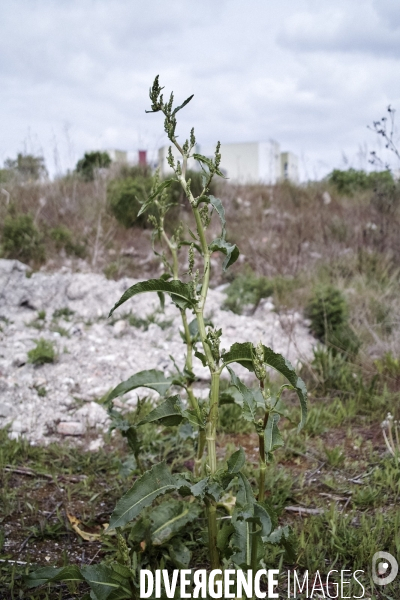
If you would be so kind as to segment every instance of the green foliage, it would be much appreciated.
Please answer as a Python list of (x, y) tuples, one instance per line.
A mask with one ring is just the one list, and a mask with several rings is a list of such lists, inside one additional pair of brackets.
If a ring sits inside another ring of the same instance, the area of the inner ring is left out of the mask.
[(5, 171), (23, 181), (29, 181), (31, 180), (36, 181), (47, 175), (47, 171), (43, 157), (29, 154), (18, 153), (17, 158), (15, 159), (7, 159), (4, 163)]
[(312, 296), (309, 301), (305, 311), (306, 317), (310, 319), (311, 323), (311, 331), (318, 339), (331, 347), (334, 351), (340, 351), (352, 356), (356, 355), (360, 346), (360, 342), (357, 337), (348, 324), (348, 309), (346, 301), (342, 293), (338, 289), (331, 285), (323, 285), (315, 288)]
[(28, 361), (36, 365), (41, 365), (47, 363), (53, 363), (56, 358), (56, 352), (54, 346), (52, 342), (43, 338), (38, 339), (40, 340), (36, 340), (36, 346), (32, 350), (28, 351)]
[(130, 228), (136, 225), (144, 226), (147, 222), (147, 217), (139, 215), (140, 210), (150, 192), (152, 182), (151, 178), (138, 175), (136, 177), (118, 178), (111, 181), (108, 186), (107, 193), (107, 197), (109, 208), (111, 212), (120, 224), (127, 228)]
[(78, 243), (74, 240), (74, 235), (72, 231), (64, 225), (60, 225), (56, 227), (49, 230), (49, 234), (50, 238), (54, 241), (56, 248), (59, 252), (63, 248), (68, 255), (74, 255), (80, 258), (84, 258), (86, 254), (86, 247), (84, 244)]
[(377, 188), (387, 188), (394, 183), (392, 175), (390, 171), (383, 171), (367, 173), (364, 171), (351, 168), (345, 171), (334, 169), (327, 179), (334, 185), (340, 194), (349, 195), (351, 196), (358, 191), (367, 190), (373, 190)]
[(251, 269), (247, 269), (244, 273), (239, 274), (233, 281), (225, 291), (227, 297), (224, 302), (223, 307), (237, 314), (242, 314), (244, 307), (250, 305), (254, 310), (262, 299), (273, 295), (274, 289), (272, 281), (265, 277), (256, 275)]
[(5, 218), (2, 230), (1, 246), (3, 255), (7, 258), (12, 258), (20, 260), (23, 262), (31, 262), (40, 263), (44, 261), (45, 257), (45, 249), (42, 236), (34, 223), (32, 216), (28, 214), (21, 214), (17, 215), (9, 214)]
[(107, 152), (96, 151), (92, 152), (85, 153), (83, 158), (78, 161), (76, 167), (76, 172), (86, 181), (93, 181), (96, 172), (100, 169), (108, 168), (111, 164), (111, 159)]

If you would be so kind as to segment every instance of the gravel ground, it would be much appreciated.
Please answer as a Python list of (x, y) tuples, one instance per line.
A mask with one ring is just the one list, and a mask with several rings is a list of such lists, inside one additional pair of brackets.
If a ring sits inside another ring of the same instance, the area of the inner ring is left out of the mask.
[[(171, 355), (178, 365), (182, 365), (185, 347), (179, 334), (180, 316), (173, 304), (167, 301), (164, 314), (160, 310), (157, 294), (143, 294), (132, 299), (116, 311), (114, 320), (107, 320), (108, 311), (128, 287), (135, 283), (134, 279), (108, 280), (102, 275), (91, 273), (72, 273), (65, 267), (54, 273), (37, 272), (31, 275), (28, 267), (17, 261), (0, 259), (0, 427), (10, 425), (10, 437), (24, 436), (33, 443), (46, 443), (68, 437), (78, 443), (86, 443), (91, 450), (102, 445), (102, 434), (108, 428), (107, 413), (97, 401), (116, 385), (140, 370), (155, 368), (169, 373), (174, 371)], [(223, 330), (222, 347), (227, 348), (234, 342), (261, 341), (290, 359), (293, 364), (310, 357), (315, 340), (308, 332), (307, 326), (300, 313), (276, 314), (270, 300), (262, 302), (253, 316), (237, 315), (220, 309), (225, 297), (222, 286), (209, 292), (206, 314)], [(28, 352), (35, 347), (39, 337), (53, 342), (57, 353), (56, 362), (37, 366), (28, 362)], [(206, 393), (207, 371), (196, 358), (194, 372), (199, 378), (195, 385), (199, 395)], [(139, 389), (126, 395), (124, 400), (128, 405), (136, 402), (137, 395), (150, 392)], [(146, 321), (144, 326), (132, 326), (126, 316), (129, 311), (134, 318)], [(54, 316), (55, 311), (70, 310), (70, 316)]]

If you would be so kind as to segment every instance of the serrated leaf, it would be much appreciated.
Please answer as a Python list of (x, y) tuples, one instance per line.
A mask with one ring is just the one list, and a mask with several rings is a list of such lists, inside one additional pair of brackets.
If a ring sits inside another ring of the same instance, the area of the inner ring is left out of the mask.
[(183, 419), (179, 395), (168, 397), (168, 398), (154, 409), (143, 419), (138, 424), (138, 426), (156, 421), (160, 421), (168, 425), (179, 425)]
[(230, 474), (234, 474), (239, 473), (242, 468), (245, 464), (246, 460), (245, 453), (241, 446), (237, 451), (233, 453), (227, 462), (227, 469)]
[(164, 181), (154, 190), (154, 191), (142, 205), (138, 213), (138, 217), (142, 215), (153, 203), (156, 198), (161, 194), (163, 190), (167, 188), (171, 185), (173, 181), (177, 181), (173, 179), (169, 179)]
[(144, 387), (155, 390), (162, 396), (164, 396), (172, 384), (172, 378), (167, 378), (162, 371), (156, 370), (147, 370), (139, 372), (117, 386), (111, 391), (107, 397), (107, 402), (109, 402), (115, 398), (123, 395), (126, 393), (139, 387)]
[(209, 479), (208, 477), (207, 477), (194, 484), (190, 487), (190, 490), (193, 496), (203, 499), (206, 492)]
[(192, 523), (199, 516), (201, 511), (200, 507), (193, 503), (185, 503), (174, 500), (168, 500), (151, 511), (150, 518), (152, 523), (151, 532), (151, 538), (154, 545), (162, 545), (183, 529), (188, 523)]
[(233, 386), (237, 388), (241, 395), (243, 400), (242, 411), (242, 415), (247, 421), (252, 422), (256, 422), (257, 412), (257, 402), (254, 396), (253, 390), (249, 388), (239, 379), (231, 368), (227, 367), (229, 372), (231, 376), (231, 381)]
[(223, 360), (225, 365), (235, 362), (245, 367), (250, 371), (254, 371), (253, 362), (253, 350), (254, 346), (249, 341), (244, 343), (234, 343), (231, 347), (228, 352), (223, 355)]
[(134, 296), (138, 294), (150, 292), (164, 292), (170, 294), (172, 300), (181, 308), (186, 308), (193, 307), (196, 301), (195, 296), (194, 298), (192, 285), (184, 283), (179, 280), (166, 281), (160, 278), (161, 279), (152, 279), (140, 282), (135, 284), (126, 290), (119, 300), (110, 311), (108, 316), (110, 317), (117, 308)]
[(59, 568), (53, 567), (45, 567), (39, 568), (33, 571), (25, 578), (25, 582), (28, 588), (32, 588), (47, 583), (62, 581), (74, 581), (79, 582), (85, 580), (79, 568), (73, 564), (68, 566)]
[(173, 116), (179, 111), (183, 108), (190, 102), (194, 95), (193, 93), (191, 96), (187, 98), (184, 102), (173, 110), (172, 115)]
[(127, 523), (139, 515), (142, 509), (152, 504), (153, 500), (162, 495), (178, 488), (177, 478), (172, 475), (164, 462), (154, 465), (154, 466), (138, 479), (135, 482), (128, 492), (121, 497), (116, 506), (111, 516), (109, 527), (111, 529), (118, 527), (122, 527)]
[(223, 253), (226, 257), (223, 263), (223, 271), (225, 271), (238, 259), (240, 252), (236, 244), (232, 244), (228, 242), (222, 238), (218, 238), (213, 240), (209, 246), (210, 252), (219, 251)]

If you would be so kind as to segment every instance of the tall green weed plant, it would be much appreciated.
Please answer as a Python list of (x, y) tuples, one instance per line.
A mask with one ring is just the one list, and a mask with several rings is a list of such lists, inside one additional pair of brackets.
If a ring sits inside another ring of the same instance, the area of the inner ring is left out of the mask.
[[(307, 412), (307, 390), (288, 360), (260, 342), (256, 347), (251, 342), (237, 343), (226, 349), (221, 347), (222, 330), (204, 319), (211, 272), (211, 256), (215, 253), (222, 255), (224, 272), (239, 258), (239, 248), (227, 239), (225, 211), (220, 199), (209, 193), (214, 177), (222, 177), (220, 146), (218, 142), (213, 159), (197, 153), (194, 129), (182, 144), (178, 142), (176, 131), (178, 113), (192, 100), (192, 95), (175, 108), (173, 94), (165, 101), (157, 76), (150, 90), (151, 112), (164, 115), (164, 130), (182, 158), (175, 160), (170, 148), (167, 160), (174, 176), (163, 181), (156, 177), (148, 198), (142, 203), (138, 216), (150, 211), (154, 248), (165, 268), (161, 278), (138, 282), (128, 289), (110, 310), (110, 316), (133, 297), (143, 293), (158, 293), (162, 306), (167, 295), (182, 317), (181, 335), (186, 347), (185, 361), (171, 377), (158, 370), (144, 371), (134, 374), (111, 391), (106, 401), (115, 426), (121, 430), (140, 463), (140, 428), (152, 424), (169, 428), (184, 427), (195, 444), (196, 453), (193, 470), (175, 472), (165, 460), (146, 470), (141, 464), (142, 474), (118, 502), (111, 516), (108, 533), (115, 533), (118, 547), (117, 561), (108, 564), (39, 569), (29, 577), (28, 584), (33, 586), (46, 582), (65, 580), (85, 581), (90, 586), (92, 599), (109, 598), (118, 591), (118, 598), (139, 598), (138, 573), (147, 553), (137, 551), (135, 545), (140, 538), (147, 539), (152, 552), (163, 545), (166, 559), (179, 568), (190, 565), (190, 551), (184, 538), (175, 536), (165, 529), (165, 519), (185, 527), (204, 513), (207, 526), (203, 536), (211, 569), (235, 568), (255, 571), (264, 564), (266, 551), (271, 544), (279, 544), (289, 550), (289, 527), (278, 527), (275, 512), (266, 501), (268, 466), (276, 449), (284, 444), (279, 425), (283, 411), (282, 394), (286, 389), (297, 395), (301, 409), (300, 429), (305, 423)], [(244, 427), (251, 426), (257, 437), (259, 467), (256, 485), (246, 477), (246, 453), (241, 447), (221, 461), (217, 454), (219, 414), (221, 403), (236, 403), (240, 408)], [(114, 401), (140, 386), (157, 391), (161, 400), (137, 425), (133, 425), (114, 408)], [(196, 224), (194, 232), (179, 225), (171, 235), (165, 231), (165, 218), (172, 205), (167, 191), (174, 182), (181, 186)], [(208, 398), (204, 400), (196, 396), (192, 386), (197, 377), (193, 371), (195, 360), (208, 369), (211, 383)], [(202, 170), (202, 189), (195, 196), (187, 169), (188, 158), (195, 158)], [(287, 380), (274, 394), (269, 388), (269, 368), (274, 369)], [(235, 371), (233, 365), (242, 365), (257, 387), (248, 387)], [(220, 220), (220, 234), (210, 241), (208, 230), (213, 215)], [(230, 386), (220, 393), (220, 377), (225, 370), (230, 375)], [(178, 257), (185, 250), (188, 257), (188, 271), (182, 274)], [(172, 498), (164, 501), (166, 493)], [(201, 261), (201, 269), (194, 268)]]

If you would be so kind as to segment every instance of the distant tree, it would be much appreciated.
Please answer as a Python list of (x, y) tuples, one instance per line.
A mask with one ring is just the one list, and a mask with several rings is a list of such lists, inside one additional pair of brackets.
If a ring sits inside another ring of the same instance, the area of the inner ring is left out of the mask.
[(93, 151), (95, 152), (91, 152), (85, 153), (83, 158), (78, 161), (76, 167), (76, 172), (82, 176), (86, 181), (93, 181), (96, 170), (109, 167), (111, 163), (111, 159), (107, 152)]
[(47, 171), (44, 159), (42, 156), (37, 156), (30, 154), (17, 153), (17, 159), (6, 159), (4, 163), (4, 170), (11, 175), (15, 175), (19, 178), (25, 181), (33, 180), (36, 181), (47, 175)]

